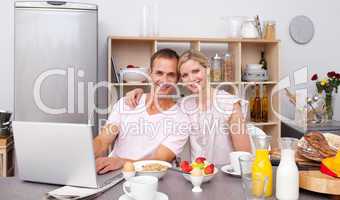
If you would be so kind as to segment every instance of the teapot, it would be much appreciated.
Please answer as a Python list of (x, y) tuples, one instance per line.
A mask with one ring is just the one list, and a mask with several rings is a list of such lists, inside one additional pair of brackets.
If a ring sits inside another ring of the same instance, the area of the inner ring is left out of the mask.
[(252, 18), (249, 18), (243, 21), (241, 28), (241, 37), (244, 38), (259, 38), (259, 33), (256, 24), (256, 20)]

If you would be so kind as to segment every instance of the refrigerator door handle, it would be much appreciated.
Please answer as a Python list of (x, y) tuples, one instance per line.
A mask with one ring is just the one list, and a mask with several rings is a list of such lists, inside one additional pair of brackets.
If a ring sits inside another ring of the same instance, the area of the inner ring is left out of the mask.
[(64, 5), (67, 3), (64, 1), (47, 1), (47, 3), (54, 6), (59, 6)]

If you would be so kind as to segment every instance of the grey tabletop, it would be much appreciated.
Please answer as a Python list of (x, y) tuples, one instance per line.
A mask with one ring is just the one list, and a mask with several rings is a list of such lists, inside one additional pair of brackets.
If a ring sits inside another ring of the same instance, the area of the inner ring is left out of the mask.
[[(202, 185), (203, 193), (192, 193), (191, 190), (192, 187), (190, 183), (183, 178), (181, 174), (169, 170), (168, 172), (159, 182), (159, 191), (167, 194), (170, 200), (215, 200), (228, 199), (232, 200), (245, 199), (241, 184), (241, 179), (237, 177), (233, 177), (223, 173), (224, 172), (218, 172), (214, 178), (209, 182)], [(59, 187), (55, 185), (41, 184), (21, 181), (16, 177), (9, 178), (0, 178), (0, 200), (37, 200), (44, 199), (44, 194)], [(118, 200), (123, 193), (122, 186), (122, 182), (95, 199), (102, 200)], [(328, 196), (303, 190), (300, 190), (300, 200), (316, 200), (329, 199)]]

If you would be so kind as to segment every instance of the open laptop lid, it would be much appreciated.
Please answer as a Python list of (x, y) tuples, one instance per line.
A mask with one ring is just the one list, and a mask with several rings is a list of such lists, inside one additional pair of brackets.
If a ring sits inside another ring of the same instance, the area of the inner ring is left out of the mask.
[(22, 180), (47, 183), (98, 188), (95, 166), (95, 161), (92, 142), (92, 126), (85, 124), (51, 123), (33, 122), (25, 122), (13, 121), (13, 130), (19, 175)]

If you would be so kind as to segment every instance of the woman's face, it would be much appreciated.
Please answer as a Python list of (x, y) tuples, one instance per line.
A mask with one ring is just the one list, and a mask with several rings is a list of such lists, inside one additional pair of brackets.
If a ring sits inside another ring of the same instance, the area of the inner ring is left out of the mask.
[(193, 93), (199, 93), (200, 89), (206, 88), (205, 87), (207, 75), (207, 69), (201, 65), (197, 61), (191, 60), (186, 61), (188, 62), (183, 63), (181, 67), (180, 68), (180, 76), (183, 83), (185, 83), (186, 88), (190, 90)]

